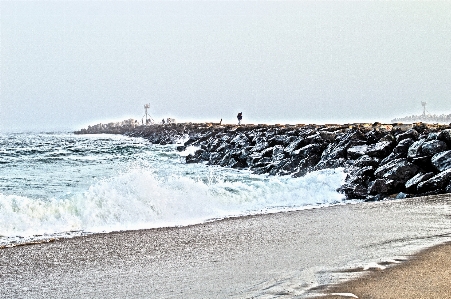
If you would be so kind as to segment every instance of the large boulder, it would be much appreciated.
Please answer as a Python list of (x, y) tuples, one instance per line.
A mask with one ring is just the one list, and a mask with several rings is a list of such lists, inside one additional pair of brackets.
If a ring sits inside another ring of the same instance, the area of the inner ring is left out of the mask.
[(431, 140), (433, 141), (428, 141), (423, 144), (421, 148), (421, 151), (422, 155), (427, 156), (432, 156), (436, 154), (447, 150), (448, 148), (447, 144), (443, 141), (439, 140)]
[(414, 129), (410, 129), (405, 132), (396, 136), (396, 140), (398, 143), (402, 141), (403, 140), (408, 139), (417, 140), (419, 136), (419, 132)]
[(419, 171), (419, 167), (416, 165), (407, 161), (404, 157), (400, 159), (396, 159), (386, 164), (381, 166), (376, 170), (374, 174), (376, 178), (381, 178), (393, 180), (395, 186), (403, 185)]
[(383, 158), (389, 155), (393, 148), (393, 143), (389, 141), (379, 141), (379, 142), (368, 146), (366, 153), (369, 156), (374, 157)]
[(244, 134), (237, 134), (230, 142), (230, 144), (234, 145), (236, 147), (240, 148), (244, 148), (250, 145), (250, 141), (246, 135)]
[(287, 154), (291, 154), (294, 151), (300, 148), (301, 147), (305, 144), (305, 139), (301, 137), (298, 138), (290, 143), (284, 150)]
[(371, 182), (368, 187), (368, 194), (372, 195), (381, 194), (387, 194), (392, 192), (393, 190), (394, 185), (394, 181), (389, 179), (375, 179), (377, 180)]
[(347, 149), (347, 157), (351, 159), (356, 159), (366, 154), (368, 147), (368, 145), (355, 145), (357, 146), (353, 146)]
[(371, 180), (373, 179), (374, 175), (374, 167), (370, 166), (361, 167), (357, 167), (353, 166), (354, 167), (351, 167), (347, 170), (348, 174), (345, 181), (348, 183), (361, 184), (365, 185), (366, 184)]
[(435, 175), (433, 174), (435, 173), (431, 172), (426, 173), (420, 172), (415, 175), (415, 176), (408, 180), (405, 184), (406, 191), (413, 194), (417, 193), (417, 186), (418, 184), (431, 178)]
[(443, 192), (443, 189), (449, 184), (451, 177), (451, 169), (446, 169), (448, 170), (443, 171), (429, 179), (418, 184), (417, 189), (418, 193), (434, 192), (439, 193)]
[(365, 138), (366, 138), (368, 144), (372, 144), (376, 143), (382, 138), (384, 133), (378, 130), (374, 130), (374, 129), (365, 134)]
[(451, 129), (446, 129), (444, 130), (443, 130), (438, 134), (437, 139), (442, 141), (446, 142), (448, 146), (451, 146)]
[(293, 155), (298, 155), (304, 157), (306, 157), (314, 155), (321, 155), (324, 148), (325, 147), (321, 144), (310, 144), (292, 152)]
[(414, 143), (414, 140), (411, 138), (405, 138), (407, 139), (402, 139), (395, 147), (393, 150), (393, 153), (398, 154), (402, 154), (407, 156), (408, 150), (410, 146)]
[(332, 142), (336, 139), (337, 135), (337, 132), (321, 131), (320, 130), (320, 135), (322, 140), (324, 140), (328, 142)]
[(424, 138), (415, 142), (409, 147), (407, 155), (408, 158), (413, 158), (421, 156), (421, 150), (422, 146), (425, 142)]
[(345, 194), (347, 199), (364, 199), (367, 197), (368, 193), (368, 187), (364, 185), (360, 184), (345, 183), (345, 184), (338, 189), (338, 191)]
[(450, 150), (435, 154), (431, 159), (431, 162), (435, 169), (437, 169), (439, 171), (443, 171), (451, 168), (451, 150)]

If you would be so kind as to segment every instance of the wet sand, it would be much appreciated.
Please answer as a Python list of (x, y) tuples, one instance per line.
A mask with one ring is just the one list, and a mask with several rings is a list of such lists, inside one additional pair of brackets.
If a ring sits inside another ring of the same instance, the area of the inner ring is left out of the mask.
[(398, 260), (402, 260), (420, 249), (451, 240), (451, 200), (449, 194), (435, 197), (338, 206), (265, 215), (234, 218), (187, 227), (167, 228), (99, 234), (69, 239), (61, 239), (54, 242), (0, 249), (0, 298), (301, 298), (323, 292), (325, 286), (368, 272), (362, 270), (367, 264), (389, 265)]
[(374, 271), (366, 276), (339, 285), (328, 289), (325, 293), (326, 295), (317, 298), (326, 299), (359, 298), (374, 299), (415, 298), (451, 298), (451, 243), (437, 246), (423, 251), (417, 255), (413, 256), (409, 261), (398, 266), (381, 271)]

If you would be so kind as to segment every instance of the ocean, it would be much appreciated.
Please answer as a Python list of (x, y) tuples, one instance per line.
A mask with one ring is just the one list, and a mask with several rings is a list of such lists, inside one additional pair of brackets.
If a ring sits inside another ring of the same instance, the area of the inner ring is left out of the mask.
[(176, 145), (159, 146), (151, 144), (143, 138), (133, 138), (120, 135), (75, 135), (71, 133), (18, 133), (0, 135), (0, 245), (13, 245), (53, 238), (70, 237), (94, 233), (190, 225), (229, 217), (285, 211), (344, 203), (344, 196), (336, 192), (346, 176), (341, 169), (314, 172), (300, 178), (254, 175), (247, 171), (196, 164), (185, 164), (184, 157), (195, 148), (189, 148), (184, 152), (177, 152)]

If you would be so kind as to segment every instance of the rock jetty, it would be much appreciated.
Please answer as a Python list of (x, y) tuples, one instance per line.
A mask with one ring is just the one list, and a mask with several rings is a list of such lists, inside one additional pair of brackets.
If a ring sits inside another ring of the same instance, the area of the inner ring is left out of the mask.
[(338, 189), (350, 199), (378, 200), (389, 197), (403, 198), (413, 196), (446, 193), (451, 193), (451, 125), (433, 125), (421, 123), (411, 124), (393, 124), (385, 125), (378, 123), (370, 124), (322, 125), (223, 125), (211, 123), (182, 123), (174, 124), (143, 126), (130, 125), (111, 129), (98, 127), (74, 132), (79, 134), (100, 133), (112, 133), (145, 138), (155, 144), (175, 144), (183, 139), (187, 141), (176, 147), (181, 152), (189, 146), (197, 147), (196, 151), (186, 157), (186, 163), (203, 163), (241, 169), (247, 169), (257, 174), (299, 177), (311, 171), (342, 167), (347, 174), (346, 182)]

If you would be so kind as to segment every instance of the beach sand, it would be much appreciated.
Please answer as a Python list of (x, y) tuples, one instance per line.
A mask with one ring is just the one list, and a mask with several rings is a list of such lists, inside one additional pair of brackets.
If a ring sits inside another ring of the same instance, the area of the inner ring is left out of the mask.
[[(451, 298), (451, 243), (435, 246), (424, 251), (412, 257), (409, 261), (397, 266), (381, 271), (375, 271), (365, 276), (330, 288), (325, 292), (328, 296), (322, 296), (317, 298), (328, 299), (359, 298), (372, 299), (425, 298)], [(342, 294), (340, 295), (331, 295), (333, 294)]]
[[(352, 269), (362, 269), (369, 263), (390, 264), (393, 259), (402, 260), (418, 250), (451, 240), (450, 195), (407, 200), (352, 204), (290, 212), (233, 218), (185, 227), (166, 228), (98, 234), (40, 244), (0, 249), (0, 298), (205, 298), (300, 298), (323, 292), (328, 285), (351, 278), (348, 272), (352, 270), (353, 275), (365, 275), (368, 271), (356, 272)], [(406, 267), (402, 264), (386, 271), (390, 273)], [(345, 287), (336, 291), (350, 292), (355, 290)], [(419, 263), (420, 259), (405, 264)], [(426, 295), (427, 288), (421, 288)]]

